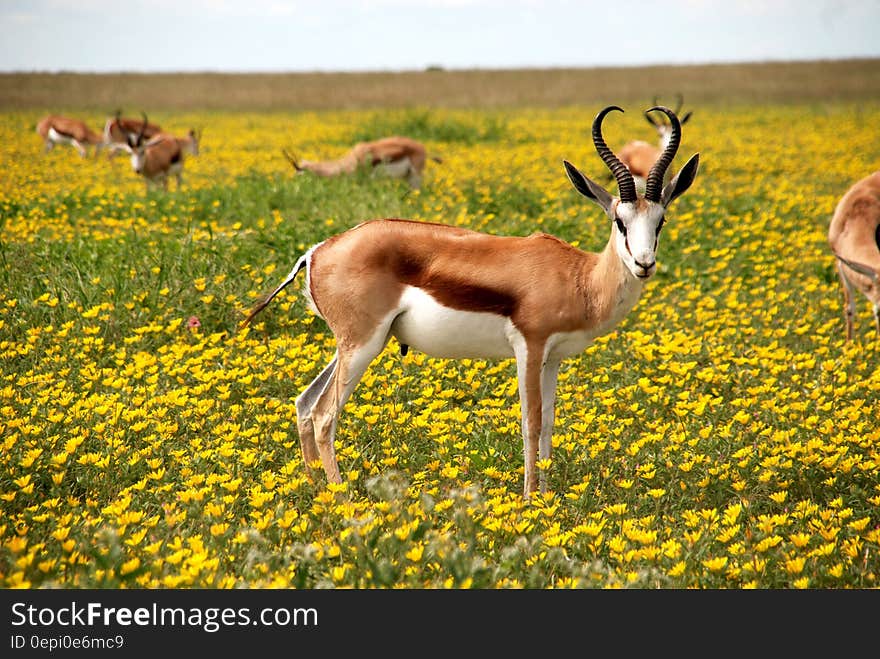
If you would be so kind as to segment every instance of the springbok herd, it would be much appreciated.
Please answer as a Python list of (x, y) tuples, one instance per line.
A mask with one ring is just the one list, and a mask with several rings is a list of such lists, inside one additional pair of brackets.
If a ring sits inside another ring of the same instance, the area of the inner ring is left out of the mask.
[[(682, 97), (674, 110), (656, 103), (643, 114), (659, 135), (659, 147), (643, 141), (629, 142), (616, 155), (603, 139), (602, 124), (609, 112), (624, 110), (610, 105), (597, 114), (591, 129), (595, 148), (617, 182), (617, 197), (566, 161), (562, 164), (574, 189), (602, 209), (611, 221), (609, 241), (600, 253), (584, 252), (551, 235), (536, 233), (526, 237), (498, 236), (445, 225), (398, 219), (371, 220), (316, 244), (301, 256), (287, 276), (243, 321), (243, 328), (304, 270), (304, 294), (312, 311), (325, 320), (336, 340), (336, 355), (296, 399), (297, 422), (304, 461), (307, 467), (319, 461), (329, 482), (342, 483), (334, 447), (337, 417), (370, 364), (394, 336), (404, 354), (411, 347), (435, 358), (516, 359), (525, 462), (524, 495), (546, 490), (546, 476), (540, 466), (550, 459), (558, 370), (563, 359), (580, 353), (596, 338), (613, 330), (636, 304), (648, 279), (655, 273), (659, 237), (669, 205), (688, 190), (698, 175), (699, 154), (694, 154), (676, 173), (670, 168), (691, 112), (680, 117)], [(880, 325), (880, 177), (880, 170), (855, 183), (839, 200), (829, 226), (828, 239), (843, 290), (846, 338), (852, 340), (857, 292), (871, 301), (877, 333)], [(55, 144), (71, 144), (85, 157), (89, 146), (128, 153), (135, 173), (167, 189), (168, 176), (175, 176), (180, 186), (185, 154), (199, 154), (200, 131), (179, 138), (142, 119), (125, 119), (118, 112), (98, 135), (81, 121), (59, 116), (45, 117), (36, 128), (50, 150)], [(427, 153), (424, 145), (407, 137), (394, 136), (356, 144), (338, 161), (307, 161), (283, 151), (295, 172), (327, 177), (350, 174), (361, 166), (419, 187), (427, 160), (442, 161)]]

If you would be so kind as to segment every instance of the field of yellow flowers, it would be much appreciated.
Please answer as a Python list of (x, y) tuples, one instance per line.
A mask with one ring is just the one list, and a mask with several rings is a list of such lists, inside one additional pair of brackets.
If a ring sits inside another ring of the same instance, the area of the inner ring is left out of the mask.
[[(546, 230), (584, 249), (601, 250), (611, 230), (606, 217), (573, 190), (564, 175), (563, 158), (616, 191), (588, 136), (598, 106), (557, 109), (150, 115), (174, 133), (204, 127), (201, 154), (186, 161), (183, 187), (147, 191), (124, 157), (80, 159), (69, 147), (42, 154), (33, 112), (0, 114), (0, 566), (0, 586), (81, 588), (386, 587), (427, 588), (875, 588), (880, 572), (880, 349), (867, 302), (859, 298), (855, 341), (845, 343), (840, 291), (825, 236), (835, 202), (851, 183), (878, 168), (880, 109), (846, 104), (695, 108), (674, 166), (699, 151), (702, 167), (693, 188), (671, 207), (658, 254), (659, 271), (622, 325), (561, 368), (549, 492), (525, 503), (514, 362), (447, 361), (400, 353), (394, 341), (368, 371), (340, 418), (336, 447), (346, 484), (335, 488), (305, 478), (292, 401), (333, 355), (333, 338), (293, 285), (245, 331), (237, 327), (250, 308), (279, 282), (309, 245), (371, 217), (406, 217), (516, 235)], [(311, 159), (339, 156), (353, 141), (392, 133), (421, 138), (444, 164), (428, 163), (422, 190), (361, 175), (335, 180), (293, 176), (281, 147)], [(655, 139), (637, 106), (606, 120), (606, 139), (616, 149), (628, 139)], [(104, 116), (83, 116), (97, 129)]]

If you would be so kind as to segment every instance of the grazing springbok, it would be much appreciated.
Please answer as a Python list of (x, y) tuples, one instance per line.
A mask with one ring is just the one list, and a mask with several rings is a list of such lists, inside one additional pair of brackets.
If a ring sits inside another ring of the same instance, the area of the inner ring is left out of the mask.
[[(182, 183), (182, 173), (185, 153), (197, 155), (199, 151), (199, 133), (191, 129), (186, 137), (178, 138), (171, 134), (160, 132), (145, 142), (145, 130), (139, 130), (135, 136), (128, 136), (128, 141), (122, 148), (131, 155), (131, 164), (134, 171), (144, 177), (148, 191), (151, 185), (161, 186), (164, 190), (168, 190), (168, 178), (173, 175), (177, 180), (178, 190)], [(142, 129), (149, 125), (145, 114)]]
[(676, 177), (664, 187), (663, 178), (680, 144), (681, 126), (675, 114), (666, 107), (651, 108), (668, 115), (673, 129), (666, 149), (649, 174), (644, 195), (638, 194), (632, 176), (602, 139), (602, 121), (608, 112), (622, 109), (611, 105), (597, 114), (591, 130), (595, 148), (618, 182), (619, 199), (564, 160), (567, 176), (577, 191), (600, 206), (612, 221), (610, 237), (602, 253), (584, 252), (554, 236), (538, 233), (525, 237), (496, 236), (446, 225), (399, 219), (373, 219), (307, 249), (281, 284), (249, 313), (242, 328), (305, 268), (305, 293), (311, 309), (326, 321), (336, 340), (336, 355), (296, 400), (298, 431), (306, 467), (319, 457), (328, 481), (342, 483), (333, 445), (338, 415), (367, 368), (394, 336), (405, 353), (408, 346), (437, 358), (516, 359), (524, 451), (524, 493), (526, 498), (539, 487), (546, 491), (546, 473), (537, 474), (537, 459), (550, 459), (558, 368), (562, 360), (582, 352), (596, 337), (612, 331), (638, 301), (646, 281), (655, 273), (659, 235), (668, 205), (688, 189), (696, 177), (699, 153), (692, 156)]
[[(651, 109), (644, 113), (645, 118), (656, 130), (659, 136), (659, 147), (641, 140), (630, 141), (619, 152), (619, 159), (630, 171), (633, 176), (638, 190), (643, 191), (648, 174), (667, 146), (671, 137), (672, 126), (664, 122), (655, 120), (651, 115)], [(677, 94), (677, 106), (673, 112), (678, 116), (683, 104), (683, 95)], [(682, 126), (688, 121), (692, 113), (688, 111), (679, 121)], [(657, 106), (656, 96), (653, 105)], [(667, 170), (667, 177), (672, 173)]]
[(412, 188), (420, 188), (424, 168), (427, 160), (431, 159), (438, 163), (443, 162), (439, 157), (428, 155), (424, 145), (417, 141), (406, 137), (392, 136), (369, 142), (359, 142), (340, 158), (336, 160), (322, 161), (299, 160), (285, 150), (281, 150), (297, 173), (310, 172), (318, 176), (331, 177), (353, 173), (361, 166), (371, 167), (374, 172), (394, 178), (406, 179)]
[(104, 138), (95, 132), (80, 120), (58, 115), (49, 115), (40, 120), (36, 126), (36, 131), (44, 141), (44, 152), (48, 152), (57, 144), (68, 144), (74, 146), (82, 158), (86, 157), (90, 145), (95, 147), (95, 156), (105, 144)]
[(880, 170), (854, 183), (838, 202), (830, 223), (828, 237), (830, 248), (836, 258), (838, 275), (843, 288), (846, 337), (848, 341), (853, 339), (853, 324), (856, 304), (855, 295), (858, 290), (872, 303), (876, 330), (880, 336)]
[[(127, 151), (126, 146), (130, 144), (131, 139), (142, 133), (144, 139), (149, 140), (163, 131), (159, 125), (147, 122), (145, 128), (142, 121), (138, 119), (122, 117), (121, 110), (117, 110), (115, 117), (107, 119), (104, 126), (104, 141), (108, 146), (108, 158), (113, 157), (117, 151)], [(142, 111), (142, 117), (147, 117)]]

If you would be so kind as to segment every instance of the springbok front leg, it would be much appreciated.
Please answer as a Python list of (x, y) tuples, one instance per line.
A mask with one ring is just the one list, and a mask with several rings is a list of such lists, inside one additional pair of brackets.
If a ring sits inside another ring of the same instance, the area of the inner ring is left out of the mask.
[(837, 272), (842, 285), (844, 301), (844, 314), (847, 342), (853, 339), (853, 332), (855, 308), (855, 297), (852, 283), (848, 279), (844, 270), (845, 267), (842, 262), (837, 260)]
[(538, 489), (537, 461), (543, 425), (542, 370), (543, 350), (537, 345), (529, 345), (523, 340), (514, 343), (521, 410), (521, 428), (523, 439), (524, 469), (524, 497), (529, 498), (530, 494)]

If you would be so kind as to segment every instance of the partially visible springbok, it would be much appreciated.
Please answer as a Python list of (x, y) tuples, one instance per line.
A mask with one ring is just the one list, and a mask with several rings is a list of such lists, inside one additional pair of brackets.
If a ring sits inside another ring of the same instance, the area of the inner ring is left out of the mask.
[(439, 157), (428, 155), (423, 144), (410, 138), (398, 136), (392, 136), (368, 142), (359, 142), (339, 159), (324, 161), (299, 160), (286, 150), (281, 150), (297, 173), (310, 172), (318, 176), (331, 177), (353, 173), (361, 166), (371, 167), (376, 173), (406, 180), (412, 188), (420, 188), (423, 172), (427, 158), (439, 163), (443, 162)]
[[(662, 121), (655, 120), (651, 114), (651, 109), (643, 113), (646, 119), (657, 131), (659, 138), (659, 147), (641, 140), (630, 141), (620, 150), (619, 157), (622, 163), (629, 169), (635, 180), (637, 187), (640, 191), (644, 190), (645, 182), (649, 172), (667, 146), (671, 137), (671, 125)], [(683, 96), (678, 93), (676, 107), (673, 111), (678, 117), (683, 104)], [(680, 124), (684, 125), (692, 115), (690, 111), (680, 118)], [(656, 96), (653, 105), (657, 106)], [(672, 174), (668, 170), (667, 178)]]
[(186, 153), (197, 155), (199, 151), (200, 132), (191, 129), (186, 137), (180, 138), (168, 133), (161, 132), (145, 141), (145, 127), (149, 124), (145, 114), (142, 127), (135, 136), (128, 135), (126, 144), (121, 147), (130, 154), (132, 167), (135, 172), (144, 177), (148, 191), (151, 185), (161, 186), (164, 190), (168, 190), (168, 177), (175, 176), (178, 190), (182, 183), (182, 172)]
[[(156, 124), (147, 122), (145, 128), (142, 120), (121, 116), (121, 110), (117, 110), (115, 116), (106, 120), (103, 132), (104, 140), (108, 147), (108, 158), (112, 157), (119, 151), (127, 151), (126, 146), (130, 144), (130, 140), (142, 134), (143, 138), (148, 140), (162, 132), (162, 128)], [(143, 111), (141, 117), (145, 117)]]
[(644, 195), (638, 194), (631, 174), (607, 146), (600, 131), (604, 117), (618, 106), (603, 109), (593, 121), (592, 136), (597, 152), (618, 181), (619, 199), (564, 160), (568, 178), (578, 192), (602, 208), (610, 220), (610, 236), (602, 253), (585, 252), (556, 237), (538, 232), (527, 237), (498, 236), (441, 224), (388, 219), (366, 222), (307, 249), (281, 284), (249, 313), (241, 325), (245, 326), (305, 269), (305, 292), (310, 308), (324, 319), (336, 338), (336, 355), (296, 400), (297, 423), (305, 467), (311, 476), (311, 464), (320, 458), (327, 480), (342, 483), (334, 446), (337, 419), (358, 381), (393, 336), (402, 345), (438, 358), (516, 359), (524, 452), (524, 495), (527, 499), (538, 487), (546, 491), (546, 474), (538, 474), (538, 460), (550, 460), (558, 369), (563, 359), (580, 353), (598, 337), (612, 331), (637, 303), (645, 284), (655, 272), (659, 237), (668, 206), (691, 186), (697, 174), (698, 154), (694, 155), (666, 186), (662, 180), (680, 144), (681, 126), (675, 114), (667, 107), (653, 107), (669, 116), (672, 127), (669, 144), (649, 174)]
[(872, 304), (876, 330), (880, 336), (880, 171), (876, 171), (852, 185), (838, 202), (829, 226), (828, 239), (831, 250), (837, 260), (837, 271), (843, 288), (846, 337), (848, 341), (853, 339), (853, 326), (856, 304), (856, 292), (861, 292)]
[(84, 121), (59, 115), (49, 115), (40, 120), (36, 126), (36, 131), (42, 138), (44, 142), (44, 152), (48, 152), (57, 144), (68, 144), (73, 146), (83, 158), (87, 155), (89, 146), (94, 146), (96, 156), (105, 143), (104, 138), (86, 125)]

